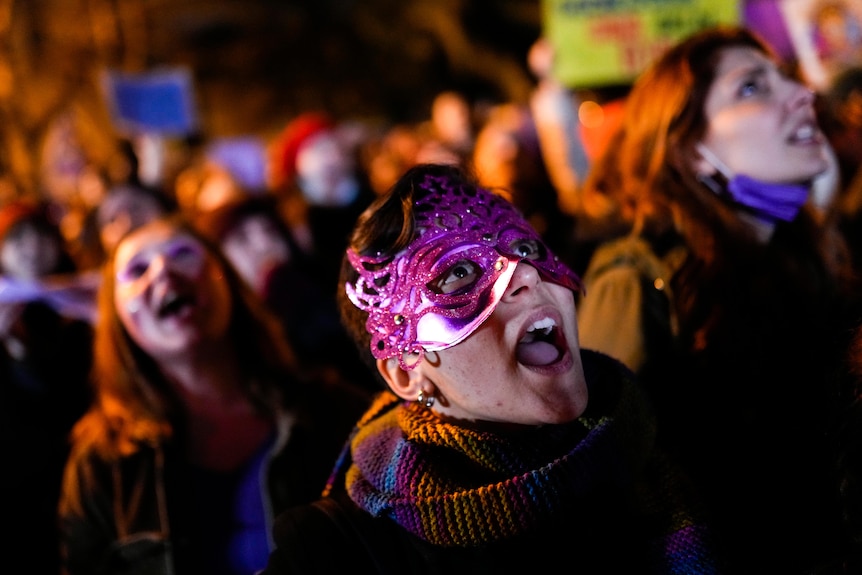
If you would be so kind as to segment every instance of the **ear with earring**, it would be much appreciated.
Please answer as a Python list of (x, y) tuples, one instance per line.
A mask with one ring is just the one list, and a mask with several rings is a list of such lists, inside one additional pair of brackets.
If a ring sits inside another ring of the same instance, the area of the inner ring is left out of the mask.
[(427, 394), (427, 397), (424, 390), (420, 389), (416, 400), (418, 404), (423, 405), (427, 408), (431, 408), (434, 404), (436, 399), (432, 392)]

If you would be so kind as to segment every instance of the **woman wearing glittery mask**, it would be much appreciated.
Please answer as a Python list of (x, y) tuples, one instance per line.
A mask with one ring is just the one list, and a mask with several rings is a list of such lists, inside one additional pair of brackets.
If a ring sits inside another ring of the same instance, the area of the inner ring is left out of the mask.
[(420, 165), (411, 169), (358, 219), (341, 271), (341, 315), (385, 389), (358, 423), (333, 472), (324, 497), (311, 505), (293, 508), (280, 516), (273, 531), (278, 548), (271, 556), (265, 575), (296, 573), (494, 573), (554, 571), (569, 563), (580, 573), (719, 573), (705, 527), (695, 511), (696, 495), (654, 447), (651, 415), (627, 369), (613, 358), (579, 349), (574, 302), (581, 280), (557, 259), (511, 203), (484, 189), (454, 166)]
[(673, 46), (638, 79), (628, 97), (622, 127), (589, 176), (586, 193), (606, 194), (627, 226), (621, 237), (610, 239), (597, 249), (584, 276), (587, 296), (579, 298), (578, 317), (582, 345), (617, 357), (637, 372), (657, 411), (660, 441), (691, 474), (709, 506), (716, 534), (734, 557), (735, 573), (786, 573), (811, 568), (841, 552), (844, 545), (829, 436), (837, 375), (850, 327), (859, 315), (858, 295), (847, 275), (846, 245), (829, 224), (816, 216), (810, 201), (812, 185), (829, 170), (826, 143), (815, 118), (815, 93), (786, 72), (765, 44), (747, 29), (715, 28), (699, 32)]
[(59, 510), (65, 573), (118, 573), (252, 575), (264, 566), (270, 549), (269, 533), (273, 516), (287, 506), (313, 500), (319, 495), (347, 433), (368, 403), (352, 389), (305, 380), (295, 368), (293, 355), (276, 323), (221, 253), (178, 216), (148, 222), (122, 238), (106, 261), (100, 289), (93, 378), (96, 398), (91, 410), (75, 425)]

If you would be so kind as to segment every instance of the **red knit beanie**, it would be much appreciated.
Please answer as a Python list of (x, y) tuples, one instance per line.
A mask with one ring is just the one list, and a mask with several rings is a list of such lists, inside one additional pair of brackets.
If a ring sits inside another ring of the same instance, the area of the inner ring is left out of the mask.
[(38, 201), (27, 198), (15, 199), (7, 203), (0, 208), (0, 244), (9, 232), (17, 223), (27, 220), (33, 221), (44, 227), (49, 227), (53, 225), (45, 205)]
[(291, 183), (296, 173), (296, 159), (301, 146), (309, 139), (316, 134), (333, 129), (335, 125), (332, 119), (324, 113), (318, 112), (310, 112), (299, 115), (288, 124), (274, 143), (273, 168), (272, 173), (274, 186), (280, 187)]

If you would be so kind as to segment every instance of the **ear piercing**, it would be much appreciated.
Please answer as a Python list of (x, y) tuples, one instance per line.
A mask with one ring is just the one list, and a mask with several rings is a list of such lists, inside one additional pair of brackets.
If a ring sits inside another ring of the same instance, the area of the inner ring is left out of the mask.
[(429, 408), (433, 406), (435, 402), (435, 398), (433, 394), (429, 394), (426, 398), (424, 390), (420, 390), (416, 400), (420, 405), (424, 405), (424, 407)]
[(132, 314), (136, 313), (141, 310), (142, 305), (140, 300), (136, 299), (129, 302), (126, 307), (127, 311)]

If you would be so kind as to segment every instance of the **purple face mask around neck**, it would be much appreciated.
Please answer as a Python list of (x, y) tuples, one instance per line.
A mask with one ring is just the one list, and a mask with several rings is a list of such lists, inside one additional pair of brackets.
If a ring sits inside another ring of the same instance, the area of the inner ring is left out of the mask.
[[(455, 345), (473, 333), (492, 313), (501, 299), (519, 263), (524, 261), (534, 266), (544, 279), (575, 291), (581, 290), (581, 279), (558, 259), (512, 204), (501, 197), (483, 189), (451, 182), (447, 178), (429, 175), (419, 187), (428, 193), (414, 202), (414, 217), (419, 237), (394, 257), (363, 256), (348, 248), (347, 257), (360, 276), (356, 282), (345, 286), (348, 297), (360, 309), (368, 313), (366, 328), (371, 335), (371, 352), (376, 359), (397, 358), (402, 368), (408, 370), (417, 365), (426, 351), (439, 351)], [(404, 360), (404, 354), (419, 354), (409, 366)]]
[[(802, 184), (784, 184), (764, 182), (745, 175), (730, 176), (725, 189), (711, 176), (702, 175), (697, 178), (719, 196), (729, 196), (732, 201), (749, 209), (760, 219), (766, 222), (789, 221), (794, 220), (810, 195), (810, 186)], [(696, 147), (701, 156), (727, 179), (730, 169), (707, 147), (701, 143)]]
[(810, 192), (810, 187), (802, 184), (784, 184), (766, 183), (744, 175), (736, 175), (728, 182), (727, 191), (735, 202), (751, 209), (757, 216), (766, 221), (771, 222), (784, 221), (788, 222), (794, 220), (808, 199)]

